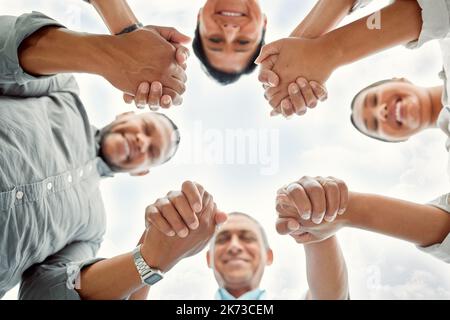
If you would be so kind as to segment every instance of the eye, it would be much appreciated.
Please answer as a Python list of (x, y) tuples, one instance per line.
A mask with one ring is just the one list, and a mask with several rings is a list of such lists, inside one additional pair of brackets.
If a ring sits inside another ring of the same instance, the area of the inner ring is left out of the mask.
[(239, 40), (237, 41), (239, 45), (246, 45), (250, 43), (250, 41), (248, 40)]
[(209, 37), (209, 41), (213, 42), (214, 43), (221, 43), (223, 40), (221, 38), (215, 37), (211, 37), (210, 39)]

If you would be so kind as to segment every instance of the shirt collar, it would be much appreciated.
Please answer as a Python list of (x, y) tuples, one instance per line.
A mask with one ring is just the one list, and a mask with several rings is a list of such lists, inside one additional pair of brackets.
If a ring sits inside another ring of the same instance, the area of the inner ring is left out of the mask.
[(258, 288), (252, 291), (250, 291), (244, 294), (238, 298), (236, 298), (232, 295), (224, 288), (219, 288), (217, 292), (216, 291), (215, 299), (218, 300), (264, 300), (264, 299), (266, 295), (266, 291)]
[(95, 147), (97, 158), (97, 169), (101, 177), (112, 177), (114, 176), (114, 172), (110, 166), (105, 162), (100, 153), (101, 141), (103, 134), (103, 130), (95, 129)]

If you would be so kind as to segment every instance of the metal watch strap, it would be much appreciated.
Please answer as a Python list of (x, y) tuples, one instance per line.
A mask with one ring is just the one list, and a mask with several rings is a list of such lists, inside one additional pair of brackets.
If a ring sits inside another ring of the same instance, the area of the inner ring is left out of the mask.
[(149, 266), (146, 262), (142, 256), (140, 251), (141, 247), (141, 245), (139, 245), (133, 250), (133, 254), (135, 265), (140, 276), (143, 284), (149, 284), (146, 280), (153, 274), (157, 274), (162, 278), (163, 274), (160, 270), (154, 269)]
[(121, 31), (115, 34), (115, 35), (119, 35), (127, 33), (134, 31), (143, 27), (143, 24), (141, 22), (137, 22), (137, 23), (131, 25), (125, 28)]

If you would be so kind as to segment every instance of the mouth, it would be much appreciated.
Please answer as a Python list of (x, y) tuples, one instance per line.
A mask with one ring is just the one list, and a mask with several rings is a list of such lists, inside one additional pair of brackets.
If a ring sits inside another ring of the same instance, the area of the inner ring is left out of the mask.
[(229, 17), (242, 17), (246, 16), (246, 14), (241, 12), (225, 11), (220, 11), (216, 13), (222, 16)]
[(130, 162), (134, 157), (137, 152), (137, 150), (136, 146), (127, 135), (123, 135), (124, 139), (125, 152), (127, 156), (126, 159), (127, 162)]
[(224, 264), (233, 263), (248, 263), (249, 261), (245, 259), (241, 258), (233, 258), (225, 260), (224, 259)]
[(394, 105), (394, 111), (393, 116), (394, 114), (394, 119), (397, 125), (402, 126), (405, 120), (405, 114), (406, 110), (402, 98), (397, 98)]

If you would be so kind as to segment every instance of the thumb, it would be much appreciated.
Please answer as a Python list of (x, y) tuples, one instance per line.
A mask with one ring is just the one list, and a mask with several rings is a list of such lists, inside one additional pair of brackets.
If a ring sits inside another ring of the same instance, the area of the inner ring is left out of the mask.
[(167, 40), (167, 41), (178, 44), (190, 42), (191, 41), (190, 37), (181, 33), (177, 30), (175, 28), (169, 27), (158, 27), (158, 30), (161, 36)]
[(228, 218), (228, 215), (225, 213), (217, 209), (216, 210), (215, 215), (214, 219), (215, 219), (216, 226), (219, 226), (226, 222)]
[(278, 41), (273, 42), (262, 47), (261, 51), (259, 55), (255, 61), (256, 64), (260, 64), (271, 55), (275, 55), (279, 54), (281, 50), (282, 43), (279, 39)]
[(278, 218), (276, 222), (276, 229), (279, 234), (284, 235), (297, 231), (300, 229), (300, 224), (295, 220), (291, 218)]
[(125, 93), (124, 95), (123, 93), (123, 99), (125, 103), (130, 104), (134, 101), (134, 96), (133, 96), (129, 94)]
[(179, 44), (173, 44), (176, 49), (176, 59), (177, 63), (181, 66), (185, 66), (186, 64), (186, 62), (190, 55), (190, 53), (189, 49)]

